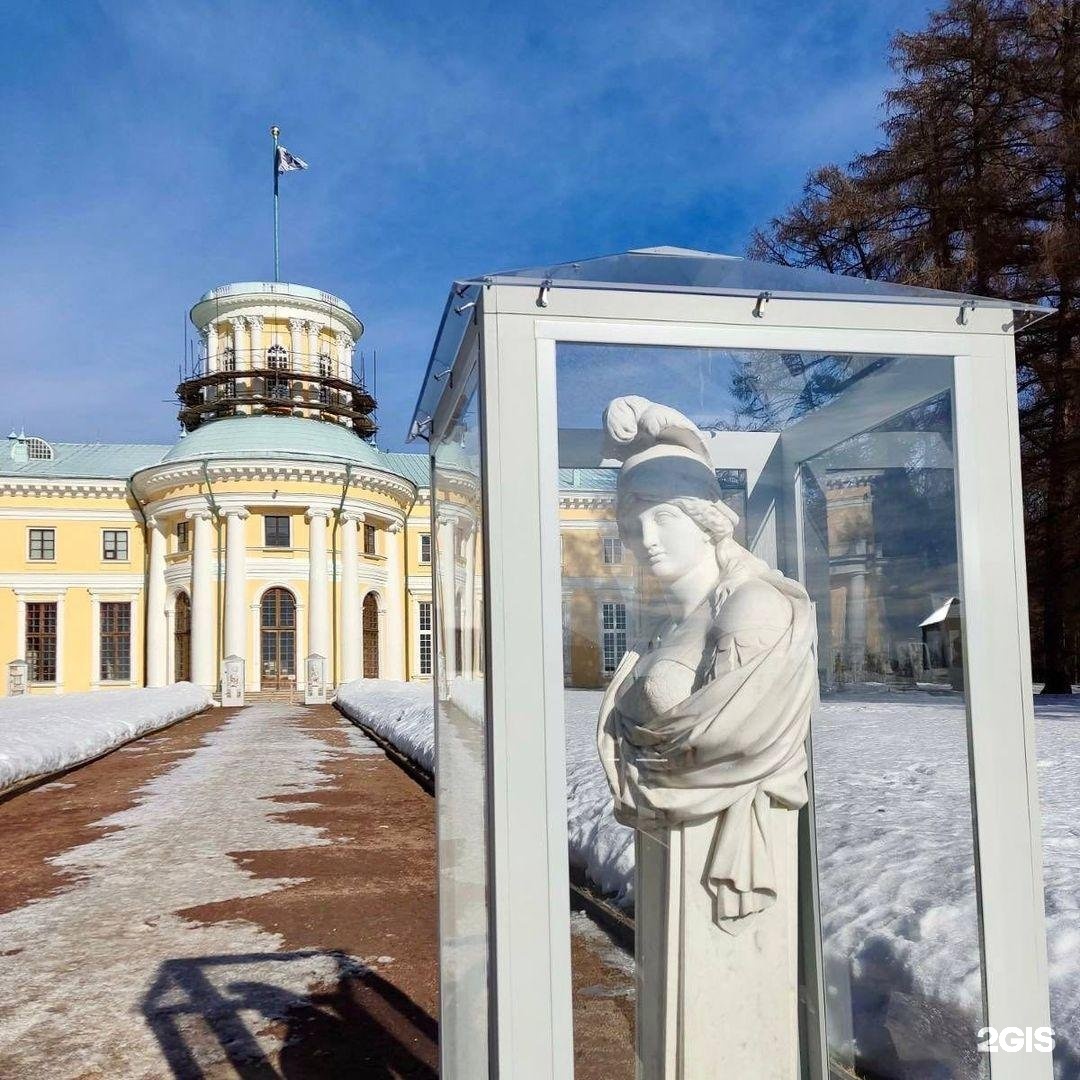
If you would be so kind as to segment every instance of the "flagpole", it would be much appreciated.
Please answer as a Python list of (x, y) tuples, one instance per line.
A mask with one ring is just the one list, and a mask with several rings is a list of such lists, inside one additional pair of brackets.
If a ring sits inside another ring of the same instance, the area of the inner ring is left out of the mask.
[(280, 129), (275, 125), (270, 130), (274, 142), (273, 165), (273, 177), (274, 187), (273, 192), (274, 214), (274, 282), (280, 281), (279, 270), (279, 182), (278, 153)]

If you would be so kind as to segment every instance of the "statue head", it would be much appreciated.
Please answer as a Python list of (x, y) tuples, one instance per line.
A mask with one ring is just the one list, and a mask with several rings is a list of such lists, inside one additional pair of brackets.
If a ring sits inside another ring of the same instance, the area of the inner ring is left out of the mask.
[(748, 554), (732, 539), (739, 516), (724, 503), (704, 437), (692, 422), (676, 410), (641, 397), (631, 396), (614, 399), (603, 413), (608, 455), (622, 460), (617, 486), (617, 514), (621, 538), (630, 546), (639, 562), (661, 581), (677, 580), (708, 559), (723, 571), (729, 561), (739, 553)]

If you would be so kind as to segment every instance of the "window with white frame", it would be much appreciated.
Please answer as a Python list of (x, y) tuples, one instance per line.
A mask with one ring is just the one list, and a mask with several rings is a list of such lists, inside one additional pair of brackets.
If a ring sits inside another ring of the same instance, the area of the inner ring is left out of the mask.
[(176, 549), (178, 553), (188, 552), (189, 548), (189, 523), (185, 520), (177, 523), (176, 528), (176, 537), (177, 545)]
[(602, 671), (606, 676), (614, 673), (627, 650), (627, 616), (625, 603), (604, 601), (602, 605)]
[(28, 558), (32, 561), (55, 561), (55, 528), (30, 528), (28, 542)]
[(431, 564), (431, 537), (430, 533), (422, 533), (419, 538), (419, 560), (421, 564)]
[(265, 515), (264, 520), (264, 546), (287, 548), (291, 547), (291, 534), (290, 530), (291, 518), (287, 515)]
[(623, 562), (623, 544), (621, 539), (617, 537), (607, 537), (603, 539), (603, 561), (605, 565), (621, 565)]
[(131, 681), (131, 602), (119, 602), (101, 602), (100, 607), (100, 623), (99, 676), (101, 681)]
[(424, 675), (431, 675), (433, 667), (433, 627), (432, 610), (433, 606), (431, 601), (419, 601), (418, 606), (418, 628), (419, 674)]
[(108, 561), (128, 562), (129, 558), (129, 535), (127, 530), (115, 530), (107, 529), (102, 532), (102, 559)]
[(33, 683), (55, 683), (57, 678), (58, 606), (56, 602), (27, 602), (25, 617), (25, 658), (27, 662), (29, 681)]

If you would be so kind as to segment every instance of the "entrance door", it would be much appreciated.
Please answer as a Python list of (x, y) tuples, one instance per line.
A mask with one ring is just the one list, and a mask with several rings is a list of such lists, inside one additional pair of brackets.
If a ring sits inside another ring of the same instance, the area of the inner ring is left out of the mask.
[(377, 679), (379, 675), (379, 644), (378, 605), (375, 593), (368, 593), (364, 600), (362, 613), (363, 661), (363, 678)]
[(174, 618), (174, 682), (190, 681), (191, 607), (190, 599), (186, 593), (180, 591), (176, 598)]
[(261, 685), (263, 689), (291, 689), (295, 686), (296, 670), (295, 654), (296, 614), (295, 598), (291, 592), (282, 588), (273, 588), (264, 593), (261, 603)]

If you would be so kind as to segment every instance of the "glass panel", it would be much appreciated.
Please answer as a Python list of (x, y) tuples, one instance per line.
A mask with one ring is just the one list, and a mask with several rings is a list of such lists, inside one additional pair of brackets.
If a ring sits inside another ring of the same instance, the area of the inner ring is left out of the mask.
[[(755, 973), (795, 970), (795, 952), (764, 928), (757, 960), (740, 953), (748, 925), (794, 927), (797, 914), (795, 821), (803, 741), (815, 670), (822, 698), (810, 719), (828, 1052), (835, 1078), (986, 1080), (987, 1060), (974, 1049), (985, 1011), (965, 698), (953, 453), (950, 358), (564, 344), (557, 351), (570, 862), (582, 912), (574, 920), (575, 1043), (580, 1076), (604, 1059), (605, 1076), (633, 1076), (635, 1054), (645, 1062), (677, 1052), (690, 1072), (695, 1060), (753, 1075), (718, 1033), (738, 1024), (740, 1003), (757, 996), (765, 1027), (793, 1007)], [(751, 805), (756, 816), (776, 878), (771, 889), (754, 885), (754, 864), (727, 863)], [(621, 825), (596, 747), (599, 717), (619, 797)], [(604, 557), (615, 535), (624, 542), (620, 564)], [(601, 419), (610, 402), (629, 393), (607, 426)], [(648, 409), (651, 402), (679, 411), (680, 417)], [(753, 746), (732, 734), (755, 730)], [(763, 765), (766, 751), (786, 766)]]
[[(473, 1077), (488, 1076), (489, 999), (487, 825), (487, 708), (486, 704), (481, 473), (481, 434), (475, 374), (465, 389), (457, 411), (433, 449), (437, 677), (436, 738), (441, 965), (440, 1034), (444, 1075)], [(430, 671), (432, 604), (419, 603), (420, 672)]]

